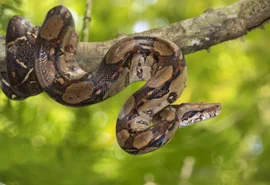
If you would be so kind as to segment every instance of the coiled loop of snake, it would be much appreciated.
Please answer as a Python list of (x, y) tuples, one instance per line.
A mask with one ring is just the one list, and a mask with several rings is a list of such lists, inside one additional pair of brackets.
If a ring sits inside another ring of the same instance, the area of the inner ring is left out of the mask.
[[(187, 103), (179, 105), (169, 105), (178, 99), (186, 86), (187, 70), (184, 57), (178, 46), (167, 40), (155, 37), (135, 36), (137, 37), (128, 37), (114, 44), (109, 50), (97, 68), (91, 72), (85, 72), (78, 66), (75, 56), (78, 40), (78, 36), (74, 28), (74, 21), (69, 10), (63, 6), (57, 6), (49, 11), (42, 26), (39, 31), (33, 28), (29, 22), (24, 21), (24, 25), (29, 29), (21, 33), (21, 28), (10, 23), (9, 28), (15, 30), (17, 29), (22, 35), (18, 37), (17, 33), (7, 38), (7, 63), (8, 67), (7, 74), (2, 72), (3, 80), (3, 90), (10, 97), (16, 99), (22, 99), (37, 94), (43, 90), (52, 98), (58, 102), (65, 105), (77, 107), (88, 105), (102, 101), (114, 95), (133, 82), (138, 81), (146, 81), (145, 85), (131, 96), (126, 102), (119, 113), (116, 126), (116, 134), (117, 140), (122, 149), (131, 154), (143, 154), (157, 149), (163, 146), (171, 139), (178, 127), (184, 126), (213, 117), (219, 114), (220, 110), (220, 104), (193, 103)], [(29, 46), (29, 57), (18, 56), (21, 52), (19, 48), (23, 44)], [(32, 39), (38, 31), (37, 39)], [(30, 63), (35, 59), (35, 64)], [(28, 90), (23, 90), (22, 86)], [(21, 72), (22, 67), (25, 71)]]

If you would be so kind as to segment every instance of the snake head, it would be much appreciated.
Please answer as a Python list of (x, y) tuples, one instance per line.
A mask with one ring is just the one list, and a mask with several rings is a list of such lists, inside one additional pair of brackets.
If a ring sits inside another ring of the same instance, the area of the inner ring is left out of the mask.
[(179, 127), (183, 127), (188, 126), (197, 122), (212, 118), (220, 114), (221, 110), (221, 104), (217, 103), (184, 103), (180, 105), (179, 106), (177, 111), (180, 118), (180, 120)]

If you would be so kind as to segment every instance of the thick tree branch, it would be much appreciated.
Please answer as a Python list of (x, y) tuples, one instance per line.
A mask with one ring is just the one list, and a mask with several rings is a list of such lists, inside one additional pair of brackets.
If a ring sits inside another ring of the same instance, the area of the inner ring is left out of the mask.
[[(150, 30), (140, 33), (128, 35), (128, 36), (143, 35), (158, 36), (173, 41), (182, 49), (185, 54), (191, 53), (196, 51), (210, 48), (212, 46), (222, 42), (238, 38), (244, 36), (247, 32), (259, 27), (261, 27), (270, 20), (270, 0), (239, 0), (238, 2), (220, 9), (212, 10), (208, 10), (199, 16), (162, 27)], [(89, 71), (95, 68), (100, 62), (102, 58), (110, 47), (121, 38), (116, 38), (116, 39), (103, 42), (95, 42), (91, 43), (87, 42), (82, 42), (78, 44), (77, 57), (80, 61), (80, 65), (84, 68)], [(4, 49), (4, 43), (3, 38), (0, 37), (0, 62), (1, 70), (3, 69)]]

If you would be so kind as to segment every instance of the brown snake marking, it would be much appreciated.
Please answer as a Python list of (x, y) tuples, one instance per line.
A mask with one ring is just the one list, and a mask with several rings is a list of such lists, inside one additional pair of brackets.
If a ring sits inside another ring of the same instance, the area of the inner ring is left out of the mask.
[(6, 39), (6, 56), (7, 72), (1, 72), (2, 81), (9, 83), (2, 83), (2, 86), (5, 87), (10, 85), (13, 88), (6, 88), (2, 88), (4, 92), (9, 98), (14, 99), (21, 100), (33, 95), (39, 94), (42, 91), (36, 78), (34, 70), (34, 62), (35, 58), (34, 55), (35, 43), (38, 31), (29, 21), (22, 17), (18, 16), (13, 16), (8, 25)]
[(167, 40), (155, 37), (136, 36), (124, 38), (111, 47), (98, 67), (92, 72), (85, 72), (78, 65), (75, 58), (78, 36), (74, 28), (74, 22), (70, 11), (63, 6), (57, 6), (49, 11), (40, 29), (34, 28), (29, 21), (21, 17), (15, 16), (10, 20), (7, 31), (6, 45), (7, 57), (7, 71), (2, 73), (2, 90), (9, 98), (20, 100), (44, 91), (52, 98), (63, 105), (79, 107), (88, 105), (102, 101), (114, 95), (134, 81), (146, 81), (145, 85), (131, 96), (122, 107), (117, 120), (116, 129), (117, 140), (122, 149), (131, 154), (141, 154), (153, 151), (168, 143), (178, 128), (219, 115), (221, 108), (220, 104), (194, 103), (185, 103), (178, 105), (169, 105), (178, 99), (186, 86), (187, 70), (184, 57), (178, 46)]

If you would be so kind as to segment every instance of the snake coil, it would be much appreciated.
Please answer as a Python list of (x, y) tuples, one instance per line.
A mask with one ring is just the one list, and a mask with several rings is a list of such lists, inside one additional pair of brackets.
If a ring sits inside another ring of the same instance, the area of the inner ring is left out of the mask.
[(177, 45), (167, 40), (155, 37), (138, 36), (125, 38), (114, 44), (109, 50), (97, 68), (91, 72), (86, 72), (79, 67), (75, 58), (78, 39), (78, 35), (74, 28), (74, 21), (70, 11), (62, 5), (53, 8), (48, 12), (43, 24), (40, 28), (35, 27), (25, 18), (17, 16), (12, 17), (7, 28), (6, 43), (6, 55), (7, 71), (1, 73), (2, 79), (2, 90), (10, 99), (21, 100), (45, 91), (54, 100), (64, 105), (78, 107), (89, 105), (102, 101), (114, 95), (134, 81), (146, 81), (145, 85), (131, 96), (123, 106), (118, 116), (116, 127), (116, 138), (121, 148), (131, 154), (141, 154), (153, 151), (168, 143), (178, 128), (213, 117), (219, 114), (221, 107), (219, 103), (185, 103), (178, 105), (169, 105), (178, 99), (186, 86), (187, 70), (185, 59)]

